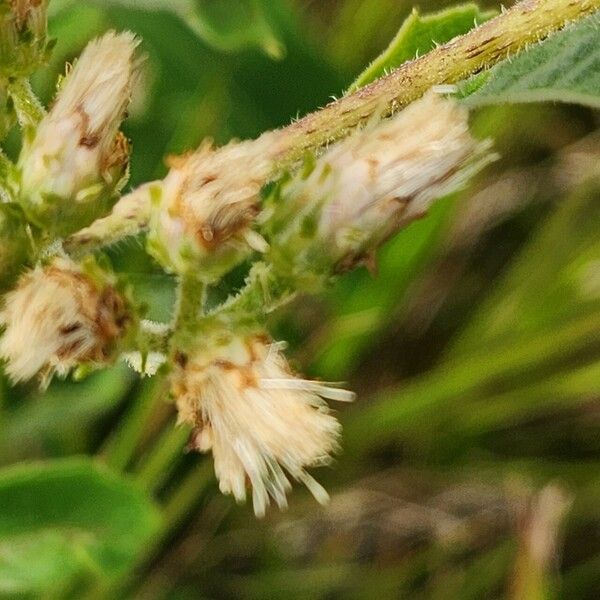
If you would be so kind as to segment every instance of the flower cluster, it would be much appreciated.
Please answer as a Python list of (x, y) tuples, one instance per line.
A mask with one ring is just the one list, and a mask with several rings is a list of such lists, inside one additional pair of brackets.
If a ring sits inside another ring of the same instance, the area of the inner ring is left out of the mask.
[(493, 158), (489, 151), (489, 141), (477, 141), (469, 132), (467, 110), (456, 103), (431, 92), (386, 121), (368, 125), (361, 131), (335, 145), (315, 161), (309, 162), (291, 178), (284, 180), (272, 194), (262, 215), (271, 249), (269, 257), (286, 276), (305, 281), (307, 272), (317, 275), (317, 286), (322, 277), (328, 278), (332, 272), (341, 272), (361, 262), (370, 261), (373, 252), (382, 242), (412, 221), (425, 215), (432, 202), (461, 188), (470, 176)]
[(264, 240), (251, 229), (250, 225), (258, 213), (261, 188), (273, 171), (273, 136), (266, 134), (255, 140), (230, 144), (216, 151), (210, 142), (202, 145), (199, 150), (183, 157), (170, 158), (170, 172), (161, 184), (153, 208), (153, 216), (148, 245), (149, 252), (169, 271), (180, 274), (193, 270), (199, 271), (202, 278), (208, 281), (218, 280), (231, 266), (247, 255), (250, 250), (266, 250)]
[[(263, 317), (299, 291), (318, 292), (331, 277), (368, 259), (383, 241), (426, 211), (432, 201), (455, 190), (490, 159), (489, 144), (475, 140), (469, 132), (467, 111), (432, 93), (390, 118), (367, 126), (324, 151), (307, 156), (305, 164), (284, 173), (280, 163), (286, 144), (281, 131), (216, 149), (208, 142), (195, 152), (169, 160), (170, 171), (163, 180), (146, 183), (118, 200), (127, 175), (128, 143), (119, 131), (138, 72), (137, 40), (131, 33), (109, 33), (89, 44), (61, 82), (50, 112), (30, 123), (16, 166), (0, 154), (0, 232), (3, 236), (0, 280), (7, 292), (0, 310), (0, 355), (13, 382), (40, 375), (43, 382), (83, 365), (103, 365), (121, 356), (142, 373), (151, 375), (160, 367), (168, 372), (180, 422), (192, 426), (191, 448), (212, 452), (221, 490), (243, 502), (250, 484), (255, 513), (262, 517), (271, 501), (284, 508), (292, 480), (303, 483), (321, 503), (328, 495), (307, 470), (330, 462), (339, 445), (340, 425), (325, 400), (351, 401), (352, 392), (296, 376), (283, 355), (283, 345), (270, 340)], [(147, 323), (120, 279), (85, 253), (146, 229), (147, 252), (179, 280), (178, 298), (171, 323)], [(19, 41), (5, 32), (32, 31), (34, 40), (44, 40), (45, 4), (42, 0), (0, 0), (0, 6), (11, 10), (0, 13), (0, 42), (20, 52)], [(206, 291), (242, 261), (254, 261), (243, 287), (224, 301), (211, 303)], [(3, 84), (0, 70), (0, 106), (11, 90)], [(12, 123), (10, 115), (0, 123), (0, 133)]]

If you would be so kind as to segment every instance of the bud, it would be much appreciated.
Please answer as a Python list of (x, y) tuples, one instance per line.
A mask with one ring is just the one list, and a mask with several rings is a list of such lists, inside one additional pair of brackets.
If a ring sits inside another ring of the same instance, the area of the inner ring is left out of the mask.
[(11, 286), (24, 266), (31, 260), (33, 252), (29, 231), (21, 207), (15, 204), (0, 204), (0, 238), (2, 242), (0, 246), (0, 291), (4, 291)]
[(106, 363), (112, 358), (117, 344), (133, 320), (128, 305), (107, 274), (98, 272), (85, 272), (71, 260), (58, 258), (46, 267), (37, 267), (21, 277), (15, 290), (6, 295), (4, 308), (0, 313), (0, 323), (6, 327), (0, 343), (0, 356), (7, 361), (6, 371), (13, 381), (28, 380), (39, 372), (45, 382), (54, 374), (65, 375), (72, 368), (82, 363)]
[(304, 169), (283, 183), (269, 199), (263, 216), (269, 236), (272, 257), (283, 273), (296, 273), (298, 277), (307, 272), (316, 274), (318, 279), (367, 259), (376, 246), (413, 220), (424, 215), (432, 201), (458, 189), (475, 172), (489, 161), (489, 143), (475, 140), (469, 133), (467, 111), (454, 102), (430, 93), (396, 115), (376, 125), (371, 125), (333, 146), (320, 158), (307, 163)]
[(215, 151), (208, 142), (193, 154), (170, 159), (170, 172), (162, 182), (153, 209), (148, 240), (148, 251), (168, 270), (181, 274), (192, 271), (209, 280), (216, 280), (252, 250), (265, 251), (265, 241), (249, 227), (258, 212), (259, 193), (273, 170), (274, 136), (268, 133), (253, 141), (233, 143)]
[(48, 114), (42, 119), (32, 140), (24, 145), (19, 162), (22, 175), (21, 201), (30, 220), (51, 235), (63, 236), (91, 223), (94, 219), (108, 212), (126, 179), (129, 152), (127, 140), (118, 130), (128, 104), (137, 69), (135, 50), (138, 44), (133, 34), (128, 32), (117, 34), (111, 32), (87, 45), (72, 71), (63, 79), (54, 104)]
[(0, 77), (27, 77), (46, 61), (53, 45), (52, 41), (48, 42), (47, 33), (47, 0), (0, 0)]
[(173, 389), (176, 398), (180, 422), (190, 423), (194, 428), (190, 446), (201, 451), (212, 450), (217, 478), (223, 493), (232, 494), (240, 502), (245, 500), (247, 479), (251, 485), (254, 510), (257, 516), (263, 516), (271, 498), (282, 508), (287, 505), (286, 494), (291, 486), (285, 471), (294, 479), (305, 484), (317, 500), (322, 503), (328, 500), (327, 492), (307, 473), (306, 468), (329, 463), (338, 446), (340, 426), (337, 420), (331, 415), (323, 398), (352, 401), (353, 395), (349, 392), (294, 377), (282, 353), (280, 344), (272, 343), (263, 335), (240, 337), (226, 335), (212, 346), (205, 345), (203, 351), (190, 356), (178, 355), (175, 361), (178, 365), (174, 374)]

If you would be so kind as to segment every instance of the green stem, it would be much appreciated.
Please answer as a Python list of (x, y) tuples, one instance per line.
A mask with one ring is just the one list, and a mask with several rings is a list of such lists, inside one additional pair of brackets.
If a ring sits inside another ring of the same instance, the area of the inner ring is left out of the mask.
[(148, 491), (156, 492), (162, 486), (175, 462), (182, 454), (189, 438), (190, 432), (190, 428), (185, 425), (177, 426), (169, 419), (161, 436), (154, 444), (151, 450), (144, 458), (141, 464), (137, 469), (134, 476), (137, 482)]
[(257, 317), (263, 317), (296, 298), (296, 293), (290, 283), (276, 273), (272, 265), (261, 262), (254, 263), (242, 289), (235, 295), (230, 296), (228, 300), (206, 315), (207, 319), (217, 319), (226, 322), (230, 319), (238, 323), (246, 317), (255, 322)]
[(101, 454), (107, 465), (116, 470), (123, 471), (128, 467), (145, 433), (145, 429), (156, 409), (164, 400), (167, 393), (167, 385), (164, 378), (159, 374), (154, 377), (144, 380), (129, 412), (120, 422), (118, 428), (105, 446)]
[(41, 103), (33, 91), (29, 81), (24, 78), (18, 78), (8, 84), (8, 91), (14, 102), (15, 109), (19, 123), (24, 128), (35, 128), (45, 115), (45, 110)]
[(113, 208), (110, 214), (93, 222), (90, 226), (84, 228), (65, 239), (63, 243), (64, 250), (75, 258), (79, 257), (100, 247), (108, 246), (124, 238), (135, 235), (143, 231), (146, 227), (150, 218), (152, 202), (160, 196), (160, 183), (152, 182), (143, 185), (120, 199)]

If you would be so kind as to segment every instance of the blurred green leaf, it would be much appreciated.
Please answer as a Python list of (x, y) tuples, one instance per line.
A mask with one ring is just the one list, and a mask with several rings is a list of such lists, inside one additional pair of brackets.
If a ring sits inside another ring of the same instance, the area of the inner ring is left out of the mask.
[(0, 474), (0, 593), (34, 594), (64, 588), (76, 577), (80, 579), (93, 574), (111, 577), (123, 572), (159, 526), (158, 512), (147, 497), (135, 486), (86, 458), (73, 458), (43, 463), (30, 463), (4, 469)]
[(475, 3), (469, 3), (452, 7), (436, 13), (421, 16), (415, 7), (389, 45), (358, 77), (350, 87), (350, 93), (382, 76), (387, 72), (410, 60), (431, 50), (435, 45), (444, 43), (459, 35), (466, 33), (476, 25), (489, 19), (495, 15), (496, 11), (482, 11)]
[[(192, 31), (206, 43), (218, 50), (225, 52), (234, 52), (250, 47), (258, 47), (272, 58), (279, 59), (283, 57), (285, 49), (279, 37), (274, 30), (267, 16), (269, 10), (268, 3), (262, 0), (91, 0), (100, 6), (113, 4), (139, 10), (171, 12), (183, 20)], [(55, 0), (53, 8), (54, 14), (74, 4), (76, 0)]]
[(580, 104), (600, 108), (600, 46), (598, 42), (598, 31), (600, 27), (600, 13), (598, 12), (553, 35), (546, 40), (511, 59), (498, 64), (489, 71), (468, 80), (461, 87), (461, 95), (465, 97), (465, 103), (470, 106), (478, 106), (501, 103), (508, 103), (555, 101)]
[(55, 454), (82, 450), (85, 445), (81, 443), (81, 436), (85, 436), (90, 424), (112, 410), (131, 388), (135, 379), (134, 373), (124, 363), (112, 368), (92, 375), (84, 381), (78, 383), (68, 382), (56, 382), (43, 394), (36, 393), (32, 397), (17, 404), (14, 409), (4, 414), (5, 421), (0, 432), (0, 462), (5, 463), (16, 459), (34, 455), (40, 451), (40, 447), (45, 448), (51, 447)]

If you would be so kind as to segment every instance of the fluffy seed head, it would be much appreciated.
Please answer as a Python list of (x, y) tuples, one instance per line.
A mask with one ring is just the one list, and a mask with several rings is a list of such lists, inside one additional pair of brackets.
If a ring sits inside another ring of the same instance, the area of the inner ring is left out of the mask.
[(297, 257), (302, 255), (301, 249), (311, 238), (317, 241), (316, 253), (325, 254), (342, 268), (351, 265), (400, 228), (426, 212), (432, 201), (458, 189), (473, 173), (489, 160), (489, 143), (475, 140), (468, 131), (468, 112), (454, 102), (430, 93), (396, 115), (376, 125), (371, 125), (332, 147), (312, 165), (295, 176), (283, 187), (281, 204), (277, 210), (281, 239), (272, 246), (297, 243), (298, 251), (291, 254)]
[(6, 295), (4, 307), (0, 313), (0, 323), (6, 328), (0, 342), (0, 356), (7, 361), (6, 371), (13, 381), (28, 380), (39, 372), (47, 378), (55, 372), (63, 376), (73, 367), (82, 362), (105, 363), (111, 357), (115, 343), (123, 334), (131, 320), (125, 300), (109, 283), (96, 280), (81, 271), (77, 265), (67, 259), (56, 259), (46, 267), (38, 267), (26, 273), (19, 281), (15, 290)]
[(230, 144), (219, 149), (213, 149), (210, 143), (205, 143), (196, 153), (170, 159), (171, 170), (161, 185), (161, 196), (156, 205), (150, 229), (149, 250), (167, 269), (179, 273), (200, 268), (208, 279), (218, 277), (251, 249), (264, 250), (264, 240), (248, 227), (258, 212), (259, 192), (272, 172), (274, 147), (271, 134), (265, 134), (256, 140)]
[(22, 173), (22, 203), (30, 218), (39, 225), (58, 235), (64, 235), (86, 225), (108, 210), (113, 196), (124, 184), (128, 158), (128, 141), (118, 130), (130, 98), (132, 86), (137, 73), (136, 48), (138, 43), (133, 34), (110, 32), (88, 44), (68, 75), (64, 78), (53, 106), (38, 126), (33, 140), (24, 146), (19, 163)]
[(286, 472), (293, 478), (305, 484), (320, 503), (328, 499), (327, 492), (307, 473), (306, 468), (328, 463), (333, 452), (337, 449), (340, 425), (329, 412), (323, 397), (351, 401), (352, 393), (296, 378), (291, 372), (278, 344), (269, 342), (264, 336), (230, 338), (222, 344), (188, 358), (180, 357), (174, 380), (173, 390), (176, 397), (180, 421), (190, 423), (194, 428), (191, 444), (194, 448), (204, 451), (212, 450), (217, 478), (223, 493), (232, 494), (239, 501), (245, 500), (247, 480), (251, 484), (254, 509), (258, 516), (263, 516), (271, 498), (281, 507), (287, 506), (286, 493), (291, 487)]

